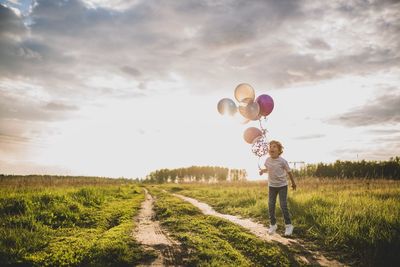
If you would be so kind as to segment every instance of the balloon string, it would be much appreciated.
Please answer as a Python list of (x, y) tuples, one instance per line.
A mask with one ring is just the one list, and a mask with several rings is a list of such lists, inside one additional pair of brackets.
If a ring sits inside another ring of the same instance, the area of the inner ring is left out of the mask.
[[(268, 130), (262, 126), (261, 117), (259, 120), (260, 127), (262, 131), (262, 134), (265, 138), (266, 136), (266, 132), (267, 134)], [(264, 117), (265, 123), (267, 121), (267, 117)]]
[[(260, 127), (261, 128), (263, 137), (266, 138), (266, 134), (268, 131), (267, 129), (262, 126), (262, 122), (260, 117), (259, 121)], [(258, 160), (258, 166), (259, 170), (263, 170), (262, 169), (260, 165), (260, 161), (261, 157), (259, 155)], [(264, 119), (266, 123), (268, 118), (265, 115)]]
[(262, 169), (260, 165), (260, 158), (262, 157), (258, 157), (258, 167), (261, 172)]

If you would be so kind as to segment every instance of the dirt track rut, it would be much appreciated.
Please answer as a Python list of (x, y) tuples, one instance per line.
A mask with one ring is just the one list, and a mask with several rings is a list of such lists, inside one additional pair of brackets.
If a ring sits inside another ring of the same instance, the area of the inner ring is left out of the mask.
[(278, 234), (270, 235), (268, 233), (268, 228), (261, 224), (253, 221), (249, 219), (244, 219), (237, 216), (230, 215), (217, 212), (210, 206), (193, 198), (188, 197), (178, 194), (172, 194), (188, 202), (197, 207), (206, 215), (210, 215), (226, 219), (247, 229), (255, 235), (262, 239), (270, 242), (273, 241), (277, 242), (290, 248), (294, 251), (295, 255), (294, 255), (297, 259), (305, 264), (309, 265), (318, 266), (346, 266), (346, 265), (336, 260), (331, 260), (326, 258), (321, 252), (315, 251), (311, 251), (308, 249), (296, 239), (286, 238)]
[(140, 265), (141, 266), (180, 266), (180, 244), (169, 237), (165, 231), (161, 229), (159, 221), (155, 220), (155, 214), (153, 209), (154, 201), (153, 197), (152, 197), (145, 188), (145, 199), (142, 204), (140, 211), (136, 219), (136, 223), (137, 227), (133, 234), (135, 239), (147, 249), (154, 251), (157, 255), (157, 258), (152, 262)]

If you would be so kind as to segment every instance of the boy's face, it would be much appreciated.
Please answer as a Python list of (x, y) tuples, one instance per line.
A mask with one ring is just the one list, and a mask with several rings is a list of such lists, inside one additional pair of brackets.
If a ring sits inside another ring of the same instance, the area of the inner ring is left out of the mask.
[(274, 144), (270, 144), (269, 151), (269, 155), (273, 158), (277, 158), (279, 155), (279, 148), (276, 144), (272, 143)]

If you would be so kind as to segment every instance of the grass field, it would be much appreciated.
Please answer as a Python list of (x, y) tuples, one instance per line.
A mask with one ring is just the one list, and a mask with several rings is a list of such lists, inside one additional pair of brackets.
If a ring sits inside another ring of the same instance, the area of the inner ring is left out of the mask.
[(132, 218), (136, 213), (144, 197), (142, 189), (135, 184), (122, 181), (104, 179), (33, 177), (16, 177), (1, 180), (0, 199), (0, 266), (131, 266), (143, 258), (150, 257), (130, 236), (134, 225)]
[(183, 249), (184, 265), (189, 266), (296, 266), (299, 264), (290, 256), (290, 252), (281, 247), (276, 244), (268, 243), (259, 239), (244, 229), (228, 221), (212, 216), (203, 215), (200, 210), (190, 204), (160, 190), (158, 186), (150, 187), (151, 194), (157, 197), (156, 208), (156, 213), (163, 226), (167, 228), (175, 239), (181, 242)]
[[(400, 204), (400, 182), (384, 180), (353, 180), (303, 179), (298, 182), (298, 191), (289, 191), (289, 204), (295, 229), (295, 236), (307, 240), (316, 249), (320, 249), (335, 254), (338, 258), (357, 265), (382, 266), (392, 265), (400, 262)], [(209, 204), (220, 212), (250, 217), (268, 226), (268, 201), (267, 186), (265, 182), (251, 183), (228, 184), (230, 183), (209, 185), (201, 184), (169, 185), (164, 186), (167, 190), (196, 198)], [(283, 221), (279, 206), (277, 206), (278, 223), (281, 227), (279, 232), (283, 233)]]
[[(181, 263), (186, 266), (294, 266), (299, 265), (289, 248), (278, 244), (265, 242), (239, 226), (220, 218), (203, 215), (200, 210), (169, 193), (177, 193), (195, 198), (211, 205), (219, 212), (249, 217), (268, 226), (267, 205), (267, 183), (261, 182), (207, 184), (141, 184), (123, 179), (89, 178), (85, 177), (10, 177), (0, 176), (0, 266), (131, 266), (152, 260), (155, 256), (135, 241), (131, 234), (135, 226), (134, 219), (144, 198), (143, 186), (154, 196), (156, 217), (170, 234), (181, 243)], [(295, 228), (294, 237), (304, 240), (309, 246), (333, 256), (338, 259), (355, 266), (397, 266), (400, 259), (400, 182), (387, 180), (340, 180), (311, 178), (298, 180), (298, 191), (289, 191), (289, 206)], [(277, 210), (279, 233), (283, 233), (283, 220), (278, 205)]]

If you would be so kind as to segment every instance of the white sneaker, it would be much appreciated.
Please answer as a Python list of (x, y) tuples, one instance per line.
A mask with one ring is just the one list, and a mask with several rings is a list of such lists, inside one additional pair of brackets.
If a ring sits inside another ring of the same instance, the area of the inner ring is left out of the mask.
[(289, 225), (285, 225), (285, 234), (283, 235), (288, 236), (292, 235), (294, 227), (292, 224), (287, 224)]
[(269, 230), (268, 228), (268, 233), (271, 235), (275, 233), (277, 229), (277, 224), (273, 225), (270, 225)]

